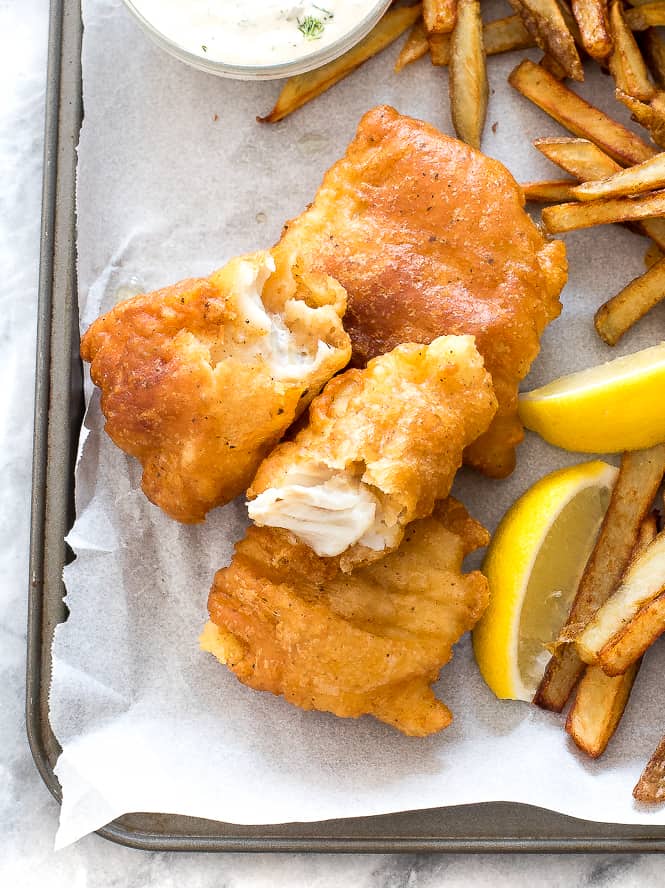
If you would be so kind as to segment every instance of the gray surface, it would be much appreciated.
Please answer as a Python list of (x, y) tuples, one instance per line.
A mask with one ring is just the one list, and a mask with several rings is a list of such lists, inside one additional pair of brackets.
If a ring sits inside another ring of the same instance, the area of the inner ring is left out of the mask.
[(0, 332), (5, 347), (0, 354), (4, 381), (0, 424), (3, 483), (0, 493), (0, 529), (3, 585), (0, 594), (0, 665), (3, 679), (1, 693), (0, 820), (4, 838), (0, 852), (0, 879), (4, 885), (177, 885), (186, 877), (191, 885), (336, 885), (345, 878), (355, 885), (417, 886), (478, 884), (507, 885), (534, 883), (545, 885), (583, 884), (624, 885), (655, 883), (663, 863), (660, 857), (621, 856), (607, 859), (597, 855), (570, 858), (540, 857), (332, 857), (200, 856), (139, 853), (112, 846), (93, 835), (55, 857), (50, 850), (57, 812), (30, 761), (22, 720), (25, 610), (32, 403), (31, 398), (36, 300), (46, 8), (44, 0), (27, 0), (21, 4), (0, 3), (0, 70), (5, 86), (0, 104), (0, 166), (3, 181), (0, 190), (0, 244), (3, 272)]

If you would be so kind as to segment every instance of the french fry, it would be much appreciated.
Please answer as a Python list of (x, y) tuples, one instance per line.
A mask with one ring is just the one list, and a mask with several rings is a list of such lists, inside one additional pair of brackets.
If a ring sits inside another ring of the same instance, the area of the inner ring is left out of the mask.
[(488, 85), (483, 44), (483, 32), (479, 0), (458, 0), (457, 19), (451, 37), (451, 51), (449, 67), (449, 85), (452, 119), (458, 137), (479, 150), (486, 117), (488, 97)]
[(643, 525), (665, 473), (665, 444), (657, 444), (649, 449), (623, 453), (619, 472), (597, 541), (582, 578), (563, 634), (574, 637), (584, 628), (593, 615), (605, 602), (617, 586), (630, 561), (636, 547), (643, 544)]
[(545, 53), (538, 64), (542, 67), (555, 78), (560, 81), (566, 78), (566, 72), (558, 62), (553, 57), (546, 53)]
[(558, 6), (568, 30), (572, 36), (578, 50), (583, 49), (582, 39), (578, 24), (572, 12), (569, 0), (556, 0)]
[(612, 38), (610, 32), (605, 0), (572, 0), (572, 11), (579, 27), (582, 44), (591, 57), (601, 62), (607, 58), (612, 50)]
[[(483, 42), (486, 56), (490, 56), (519, 49), (529, 48), (535, 45), (530, 35), (524, 26), (521, 19), (518, 15), (513, 15), (483, 24)], [(449, 64), (450, 54), (450, 35), (432, 35), (429, 39), (432, 64), (439, 66), (445, 66)]]
[(429, 48), (431, 61), (434, 66), (448, 66), (450, 59), (450, 34), (435, 34), (429, 36)]
[(665, 591), (646, 605), (642, 607), (628, 625), (607, 643), (601, 650), (599, 654), (599, 666), (607, 674), (612, 676), (624, 674), (657, 639), (665, 630)]
[[(641, 661), (636, 661), (623, 675), (609, 677), (596, 665), (587, 665), (577, 688), (574, 701), (569, 712), (566, 724), (566, 730), (578, 747), (595, 759), (604, 752), (621, 719), (640, 666)], [(657, 523), (655, 514), (651, 512), (642, 523), (633, 555), (637, 555), (650, 544), (657, 534)]]
[(665, 801), (665, 737), (663, 737), (644, 770), (638, 782), (633, 791), (633, 795), (636, 800), (647, 803), (659, 803)]
[(644, 261), (646, 268), (649, 269), (664, 257), (665, 255), (662, 249), (655, 243), (651, 243), (645, 252)]
[(542, 220), (547, 231), (552, 234), (566, 232), (598, 225), (632, 221), (665, 215), (665, 191), (659, 191), (635, 198), (619, 198), (581, 203), (565, 203), (544, 208), (542, 212)]
[(617, 88), (615, 95), (630, 111), (635, 120), (647, 129), (654, 142), (661, 147), (665, 147), (665, 93), (658, 90), (648, 103), (643, 102)]
[(643, 552), (653, 541), (658, 534), (659, 529), (658, 512), (654, 510), (646, 516), (640, 527), (637, 541), (633, 553), (633, 558)]
[(661, 482), (665, 468), (665, 445), (658, 445), (650, 449), (624, 454), (619, 473), (602, 526), (593, 551), (586, 566), (567, 620), (560, 634), (561, 640), (549, 662), (534, 699), (535, 703), (543, 708), (559, 712), (563, 709), (584, 668), (575, 646), (571, 642), (616, 588), (629, 562), (640, 537), (641, 527)]
[(582, 632), (577, 637), (575, 644), (580, 658), (588, 663), (597, 663), (605, 671), (612, 675), (619, 674), (641, 656), (645, 651), (665, 629), (665, 538), (665, 532), (661, 532), (646, 549), (631, 562), (618, 589), (599, 609)]
[(423, 24), (422, 20), (418, 20), (414, 25), (399, 55), (394, 68), (395, 72), (399, 73), (403, 68), (427, 54), (429, 47), (428, 37)]
[(583, 183), (573, 189), (573, 198), (583, 201), (633, 195), (665, 188), (665, 151), (649, 159), (641, 164), (619, 171), (605, 178)]
[(511, 85), (576, 136), (590, 140), (620, 164), (626, 166), (642, 162), (658, 152), (636, 135), (575, 94), (538, 65), (529, 60), (523, 60), (508, 78)]
[(609, 345), (614, 346), (629, 329), (657, 304), (665, 300), (665, 259), (659, 249), (658, 251), (660, 258), (642, 275), (631, 282), (597, 311), (594, 319), (595, 327), (600, 337)]
[(652, 239), (656, 248), (665, 251), (665, 219), (660, 218), (644, 219), (641, 223), (636, 223), (635, 228), (636, 231)]
[(593, 758), (597, 758), (604, 752), (622, 717), (640, 665), (638, 661), (625, 674), (614, 677), (607, 676), (598, 666), (587, 666), (577, 688), (575, 697), (566, 721), (566, 730), (578, 748)]
[(512, 7), (521, 17), (527, 30), (533, 38), (536, 44), (559, 63), (568, 76), (577, 81), (582, 81), (584, 77), (583, 69), (573, 36), (567, 26), (556, 0), (509, 0)]
[[(584, 139), (576, 139), (568, 137), (535, 139), (533, 145), (554, 163), (583, 182), (606, 177), (620, 170), (620, 166), (594, 144)], [(653, 218), (634, 224), (634, 228), (640, 233), (651, 238), (658, 249), (665, 251), (665, 219)]]
[(665, 25), (665, 2), (662, 0), (655, 0), (655, 2), (651, 2), (640, 5), (632, 9), (627, 10), (625, 16), (627, 25), (634, 31), (643, 31), (649, 28), (659, 26)]
[(483, 25), (483, 38), (486, 55), (490, 56), (519, 49), (525, 49), (535, 46), (535, 41), (524, 25), (520, 15), (513, 15), (491, 21)]
[(390, 9), (380, 20), (371, 32), (359, 43), (346, 53), (321, 68), (289, 78), (282, 89), (275, 105), (268, 115), (256, 118), (259, 122), (276, 123), (324, 92), (354, 71), (362, 64), (392, 43), (416, 22), (421, 13), (421, 7), (417, 5)]
[(457, 13), (457, 0), (423, 0), (423, 19), (426, 30), (428, 34), (446, 34), (452, 32), (455, 24)]
[(541, 202), (545, 203), (571, 200), (575, 199), (575, 182), (572, 180), (553, 180), (549, 181), (538, 181), (527, 183), (523, 183), (521, 186), (525, 196), (525, 200), (529, 202)]
[(641, 36), (641, 45), (645, 60), (652, 76), (657, 86), (661, 89), (665, 89), (665, 43), (656, 29), (650, 28), (645, 31)]
[(534, 139), (533, 145), (551, 161), (581, 182), (605, 178), (622, 169), (620, 165), (613, 160), (592, 142), (586, 139), (566, 137)]
[(641, 101), (648, 102), (655, 94), (656, 90), (649, 77), (647, 68), (636, 41), (624, 17), (623, 8), (619, 0), (612, 0), (609, 17), (610, 27), (613, 43), (613, 47), (609, 60), (609, 68), (618, 89)]

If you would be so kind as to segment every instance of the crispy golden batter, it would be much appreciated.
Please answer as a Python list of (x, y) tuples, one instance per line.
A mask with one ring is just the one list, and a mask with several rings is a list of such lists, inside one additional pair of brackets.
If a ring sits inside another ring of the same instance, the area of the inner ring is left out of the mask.
[(497, 409), (491, 381), (471, 336), (448, 336), (435, 339), (430, 345), (404, 344), (370, 362), (364, 370), (352, 369), (333, 379), (311, 405), (309, 423), (292, 441), (282, 443), (262, 463), (248, 493), (250, 518), (257, 524), (286, 528), (322, 556), (341, 556), (341, 569), (350, 570), (357, 564), (381, 558), (387, 551), (398, 547), (408, 522), (430, 515), (436, 501), (447, 497), (465, 447), (486, 430)]
[(316, 272), (304, 272), (284, 253), (275, 264), (269, 251), (234, 259), (208, 278), (188, 280), (161, 290), (124, 301), (93, 323), (82, 339), (81, 356), (91, 363), (91, 377), (101, 390), (107, 433), (120, 448), (139, 459), (143, 466), (142, 487), (147, 497), (172, 517), (184, 522), (200, 522), (211, 508), (224, 504), (245, 490), (261, 460), (331, 376), (349, 362), (350, 346), (340, 320), (345, 308), (345, 292), (334, 280)]
[(217, 572), (208, 602), (211, 621), (204, 629), (200, 645), (227, 665), (245, 685), (280, 695), (301, 708), (328, 711), (344, 718), (370, 714), (409, 735), (423, 736), (445, 728), (453, 718), (448, 708), (434, 696), (430, 685), (437, 680), (440, 668), (451, 659), (453, 644), (478, 621), (488, 602), (488, 584), (481, 572), (461, 573), (463, 556), (488, 542), (489, 534), (469, 516), (462, 505), (450, 499), (438, 505), (433, 517), (412, 523), (399, 549), (379, 561), (348, 574), (341, 572), (335, 559), (320, 559), (304, 544), (292, 544), (285, 530), (251, 527), (237, 547), (231, 565)]
[(564, 244), (546, 241), (524, 211), (522, 191), (503, 165), (419, 121), (399, 115), (394, 109), (381, 105), (363, 116), (356, 135), (345, 156), (328, 171), (311, 207), (285, 227), (280, 247), (302, 251), (309, 266), (333, 275), (347, 289), (349, 304), (344, 326), (350, 333), (357, 365), (404, 342), (428, 342), (443, 334), (473, 334), (493, 380), (500, 408), (490, 430), (468, 449), (464, 460), (487, 474), (501, 478), (513, 471), (516, 446), (524, 435), (517, 414), (517, 389), (539, 350), (539, 338), (546, 325), (561, 312), (558, 297), (567, 276)]

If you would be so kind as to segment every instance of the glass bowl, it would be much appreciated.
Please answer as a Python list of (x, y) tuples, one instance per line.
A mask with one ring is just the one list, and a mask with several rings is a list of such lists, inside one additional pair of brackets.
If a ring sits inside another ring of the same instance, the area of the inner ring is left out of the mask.
[(377, 0), (366, 14), (348, 30), (331, 43), (319, 49), (297, 57), (292, 60), (262, 65), (242, 65), (227, 63), (206, 57), (205, 53), (197, 54), (186, 49), (160, 30), (144, 15), (139, 11), (132, 0), (123, 0), (124, 4), (154, 42), (172, 56), (197, 69), (220, 76), (242, 80), (267, 80), (284, 78), (309, 71), (327, 64), (346, 52), (363, 39), (371, 30), (390, 6), (391, 0)]

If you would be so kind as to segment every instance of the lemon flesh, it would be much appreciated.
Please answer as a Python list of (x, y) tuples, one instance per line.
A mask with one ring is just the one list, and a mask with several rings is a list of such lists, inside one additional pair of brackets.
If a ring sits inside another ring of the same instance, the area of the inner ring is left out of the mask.
[(550, 473), (530, 488), (506, 513), (492, 539), (483, 566), (490, 588), (490, 605), (473, 632), (474, 653), (483, 678), (498, 698), (530, 701), (534, 695), (550, 656), (547, 645), (554, 641), (567, 616), (581, 576), (592, 550), (608, 504), (618, 471), (615, 467), (601, 461), (593, 461)]
[(609, 453), (648, 448), (665, 440), (665, 342), (655, 346), (590, 369), (562, 377), (545, 386), (520, 396), (519, 411), (523, 424), (550, 443), (567, 450), (592, 453)]

